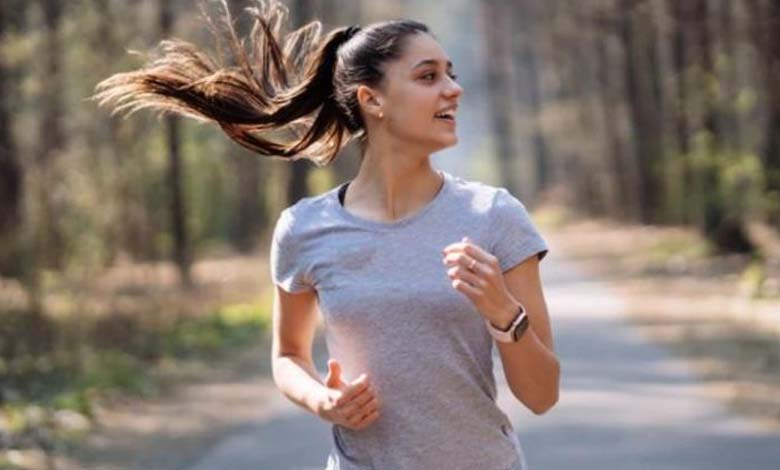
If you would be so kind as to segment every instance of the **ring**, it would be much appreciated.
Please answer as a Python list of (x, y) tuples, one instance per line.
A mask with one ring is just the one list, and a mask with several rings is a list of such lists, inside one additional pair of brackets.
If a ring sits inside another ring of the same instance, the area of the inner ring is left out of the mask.
[(476, 259), (472, 259), (472, 261), (469, 266), (469, 269), (474, 270), (474, 266), (476, 265), (477, 261)]

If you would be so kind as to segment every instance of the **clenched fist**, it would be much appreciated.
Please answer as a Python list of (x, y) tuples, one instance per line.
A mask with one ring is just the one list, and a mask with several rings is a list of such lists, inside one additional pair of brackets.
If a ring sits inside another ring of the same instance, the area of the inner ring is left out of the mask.
[(363, 429), (378, 419), (381, 403), (369, 381), (367, 375), (363, 374), (351, 383), (346, 383), (341, 380), (341, 365), (334, 359), (328, 359), (328, 373), (324, 384), (325, 388), (318, 407), (318, 415), (325, 420), (356, 430)]

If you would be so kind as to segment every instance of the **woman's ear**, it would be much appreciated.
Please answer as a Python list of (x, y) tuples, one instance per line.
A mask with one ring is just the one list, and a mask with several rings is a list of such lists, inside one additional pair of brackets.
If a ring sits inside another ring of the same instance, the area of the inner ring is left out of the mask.
[(375, 117), (379, 117), (380, 113), (382, 113), (382, 100), (374, 90), (365, 85), (359, 85), (356, 92), (359, 104), (365, 113), (369, 114)]

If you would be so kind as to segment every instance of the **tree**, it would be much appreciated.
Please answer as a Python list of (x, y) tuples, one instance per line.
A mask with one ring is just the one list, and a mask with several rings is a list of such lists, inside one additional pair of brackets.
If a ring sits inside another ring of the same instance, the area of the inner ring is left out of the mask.
[[(186, 287), (192, 287), (192, 281), (190, 272), (191, 260), (188, 231), (186, 224), (186, 210), (183, 193), (183, 168), (180, 147), (180, 119), (177, 115), (165, 115), (165, 130), (168, 149), (169, 163), (167, 179), (170, 193), (170, 204), (171, 228), (173, 237), (174, 261), (178, 269), (181, 283)], [(160, 0), (159, 7), (159, 22), (161, 35), (166, 38), (171, 34), (173, 27), (173, 14), (172, 3), (168, 0)]]
[(522, 106), (521, 111), (525, 118), (524, 134), (531, 143), (533, 157), (528, 166), (530, 170), (530, 177), (525, 179), (529, 186), (526, 196), (528, 204), (534, 204), (533, 197), (545, 188), (548, 182), (548, 161), (550, 157), (546, 138), (542, 130), (540, 119), (542, 100), (540, 77), (540, 58), (536, 42), (539, 38), (538, 25), (541, 13), (538, 2), (523, 0), (521, 4), (522, 8), (513, 8), (513, 28), (515, 40), (513, 49), (514, 61), (517, 65), (517, 82), (515, 86), (519, 92), (519, 102)]
[(651, 15), (649, 5), (635, 0), (620, 0), (618, 5), (619, 17), (619, 35), (624, 49), (624, 68), (627, 96), (631, 118), (634, 145), (639, 169), (638, 190), (640, 221), (644, 223), (659, 222), (659, 197), (662, 191), (658, 177), (663, 137), (660, 115), (660, 100), (659, 69), (656, 53), (656, 26)]
[(44, 24), (44, 39), (40, 55), (42, 59), (41, 92), (38, 105), (40, 115), (38, 131), (39, 137), (35, 151), (35, 168), (37, 172), (37, 193), (40, 210), (38, 227), (37, 255), (43, 266), (61, 268), (64, 260), (65, 239), (58, 224), (58, 211), (51, 189), (58, 183), (56, 158), (65, 150), (66, 142), (65, 132), (62, 126), (63, 114), (64, 79), (61, 62), (63, 51), (63, 43), (60, 37), (60, 25), (63, 14), (64, 4), (57, 0), (40, 0)]
[(611, 215), (624, 220), (634, 220), (638, 217), (639, 206), (636, 194), (632, 189), (637, 187), (637, 169), (630, 157), (631, 153), (624, 142), (619, 121), (622, 83), (614, 71), (619, 69), (615, 55), (611, 50), (614, 22), (611, 12), (603, 10), (596, 12), (596, 23), (601, 27), (594, 44), (596, 63), (596, 76), (598, 100), (601, 106), (606, 151), (613, 189), (611, 193), (611, 200), (606, 204), (610, 209)]
[(768, 221), (780, 231), (780, 6), (776, 1), (746, 0), (755, 29), (754, 44), (761, 58), (760, 66), (766, 91), (768, 108), (765, 129), (765, 146), (762, 153), (762, 158), (766, 172), (766, 189), (771, 202)]
[[(507, 179), (512, 173), (510, 164), (517, 154), (514, 142), (514, 128), (513, 119), (516, 111), (512, 104), (516, 102), (515, 86), (516, 82), (511, 51), (511, 30), (509, 10), (506, 2), (495, 0), (481, 0), (484, 24), (483, 28), (485, 40), (487, 80), (488, 84), (487, 90), (499, 169), (499, 174), (503, 178), (502, 185), (512, 189), (512, 182)], [(528, 196), (524, 189), (520, 195), (524, 198)]]
[[(287, 185), (287, 196), (288, 204), (293, 204), (300, 199), (309, 195), (309, 190), (307, 182), (309, 173), (311, 168), (311, 162), (306, 159), (297, 159), (290, 162), (291, 167), (290, 174), (290, 179)], [(291, 17), (291, 26), (293, 30), (302, 27), (314, 14), (314, 9), (312, 0), (292, 0)]]
[[(236, 208), (235, 212), (236, 223), (232, 238), (234, 244), (239, 251), (246, 252), (252, 249), (255, 234), (260, 227), (262, 215), (262, 208), (259, 189), (261, 170), (261, 162), (257, 155), (245, 149), (230, 145), (229, 150), (232, 155), (237, 183)], [(229, 0), (230, 10), (234, 12), (237, 22), (236, 30), (238, 35), (244, 37), (251, 28), (251, 23), (247, 20), (252, 18), (242, 10), (247, 6), (246, 0)]]
[[(0, 56), (0, 275), (14, 276), (19, 275), (22, 268), (19, 254), (21, 239), (23, 184), (22, 171), (20, 157), (12, 131), (12, 115), (8, 105), (8, 98), (14, 94), (10, 77), (9, 65), (5, 63), (5, 56)], [(0, 41), (8, 28), (8, 5), (3, 2), (0, 6)]]

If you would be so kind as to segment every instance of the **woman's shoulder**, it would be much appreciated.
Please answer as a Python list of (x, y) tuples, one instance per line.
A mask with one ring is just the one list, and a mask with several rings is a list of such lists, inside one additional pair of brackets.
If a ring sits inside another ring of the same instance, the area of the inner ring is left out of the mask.
[(319, 194), (303, 197), (283, 210), (282, 213), (293, 219), (307, 220), (319, 213), (331, 202), (330, 199), (335, 196), (338, 186)]
[(488, 212), (495, 203), (501, 191), (506, 191), (505, 188), (474, 179), (471, 179), (455, 175), (451, 175), (451, 189), (456, 198), (463, 200), (468, 203), (471, 208), (479, 212)]
[(322, 222), (323, 209), (327, 206), (329, 196), (331, 198), (336, 188), (317, 195), (303, 197), (291, 205), (282, 210), (279, 215), (276, 222), (277, 232), (284, 235), (288, 238), (297, 238), (303, 236), (314, 228), (320, 226)]

